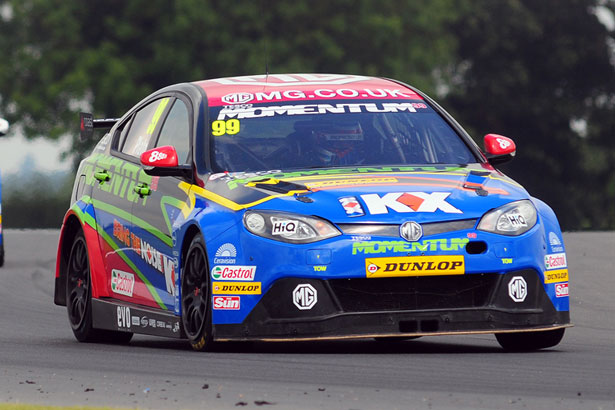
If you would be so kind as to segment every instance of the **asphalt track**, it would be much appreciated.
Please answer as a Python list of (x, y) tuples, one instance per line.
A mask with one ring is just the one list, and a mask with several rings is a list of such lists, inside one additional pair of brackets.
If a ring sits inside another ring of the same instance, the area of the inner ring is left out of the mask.
[(6, 264), (0, 271), (0, 402), (75, 405), (99, 405), (161, 409), (271, 408), (287, 409), (615, 409), (615, 232), (564, 234), (569, 264), (573, 328), (568, 329), (561, 344), (552, 349), (530, 353), (505, 353), (492, 336), (442, 336), (395, 343), (370, 341), (267, 344), (224, 344), (216, 352), (200, 353), (191, 351), (185, 343), (158, 338), (136, 336), (129, 346), (81, 344), (74, 339), (68, 324), (65, 309), (52, 303), (57, 231), (6, 231)]

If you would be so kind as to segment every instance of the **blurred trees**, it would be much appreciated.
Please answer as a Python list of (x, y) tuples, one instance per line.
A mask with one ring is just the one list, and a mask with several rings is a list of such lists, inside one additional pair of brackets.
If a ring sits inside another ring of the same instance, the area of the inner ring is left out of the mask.
[(455, 79), (447, 99), (448, 105), (460, 120), (479, 137), (489, 132), (499, 133), (515, 138), (518, 147), (517, 158), (502, 169), (522, 184), (531, 193), (547, 202), (558, 214), (561, 225), (568, 229), (590, 228), (597, 229), (615, 229), (615, 66), (614, 31), (606, 28), (596, 17), (596, 2), (615, 10), (615, 2), (597, 2), (589, 0), (523, 0), (475, 0), (470, 8), (465, 8), (451, 29), (458, 34), (458, 59), (450, 75)]
[(476, 137), (492, 131), (516, 138), (519, 156), (504, 170), (556, 209), (564, 228), (615, 229), (615, 108), (614, 33), (597, 20), (596, 5), (614, 11), (615, 0), (432, 0), (424, 3), (412, 0), (338, 0), (334, 1), (218, 0), (0, 0), (0, 111), (13, 123), (19, 123), (28, 137), (56, 138), (65, 133), (75, 134), (73, 149), (77, 159), (90, 147), (76, 140), (77, 111), (92, 111), (98, 116), (116, 117), (154, 90), (173, 83), (225, 76), (271, 72), (324, 72), (380, 75), (408, 82), (439, 98)]

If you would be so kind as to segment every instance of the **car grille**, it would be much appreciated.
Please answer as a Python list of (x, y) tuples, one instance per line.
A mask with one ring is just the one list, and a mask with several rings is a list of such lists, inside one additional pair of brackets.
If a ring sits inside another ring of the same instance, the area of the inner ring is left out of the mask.
[[(339, 228), (347, 235), (364, 235), (379, 236), (400, 237), (399, 231), (400, 225), (398, 224), (338, 224)], [(456, 231), (472, 229), (476, 226), (476, 219), (460, 220), (443, 222), (427, 223), (421, 224), (423, 231), (423, 237), (427, 236)]]
[(497, 283), (498, 275), (490, 274), (463, 275), (428, 277), (379, 278), (334, 279), (327, 281), (340, 304), (343, 311), (348, 312), (361, 312), (436, 309), (474, 308), (486, 305)]

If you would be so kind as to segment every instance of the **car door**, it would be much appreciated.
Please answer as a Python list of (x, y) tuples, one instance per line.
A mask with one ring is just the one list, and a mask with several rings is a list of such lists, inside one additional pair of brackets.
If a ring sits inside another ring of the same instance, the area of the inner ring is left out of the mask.
[[(138, 175), (138, 187), (142, 198), (148, 197), (147, 201), (135, 201), (132, 207), (132, 221), (135, 249), (141, 261), (140, 266), (144, 275), (156, 290), (166, 309), (178, 308), (175, 298), (178, 292), (178, 284), (176, 283), (177, 257), (173, 252), (173, 227), (185, 220), (186, 216), (190, 183), (179, 177), (166, 176), (160, 177), (147, 175), (142, 167)], [(191, 131), (191, 105), (188, 99), (177, 98), (169, 103), (170, 107), (161, 123), (160, 130), (156, 131), (155, 138), (149, 148), (165, 146), (173, 146), (178, 154), (179, 165), (191, 163), (190, 151)]]
[(108, 294), (114, 298), (148, 306), (160, 308), (164, 306), (157, 294), (156, 289), (142, 271), (141, 260), (136, 251), (139, 247), (135, 240), (131, 214), (133, 205), (144, 206), (149, 198), (139, 195), (135, 189), (139, 183), (140, 161), (140, 154), (150, 146), (160, 119), (167, 110), (171, 98), (167, 97), (154, 100), (143, 105), (119, 124), (113, 137), (109, 154), (100, 154), (96, 160), (94, 174), (97, 182), (93, 188), (92, 197), (99, 234), (99, 240), (103, 254)]

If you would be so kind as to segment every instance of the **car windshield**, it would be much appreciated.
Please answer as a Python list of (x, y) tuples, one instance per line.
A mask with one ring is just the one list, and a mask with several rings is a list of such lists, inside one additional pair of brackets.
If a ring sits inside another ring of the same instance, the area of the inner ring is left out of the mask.
[(441, 116), (422, 100), (398, 100), (344, 100), (322, 101), (312, 104), (303, 102), (236, 105), (210, 107), (210, 127), (212, 135), (211, 149), (215, 171), (238, 172), (280, 169), (399, 165), (452, 164), (469, 164), (477, 161), (470, 149)]

